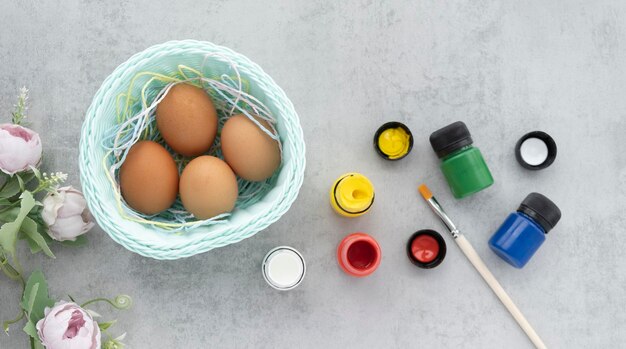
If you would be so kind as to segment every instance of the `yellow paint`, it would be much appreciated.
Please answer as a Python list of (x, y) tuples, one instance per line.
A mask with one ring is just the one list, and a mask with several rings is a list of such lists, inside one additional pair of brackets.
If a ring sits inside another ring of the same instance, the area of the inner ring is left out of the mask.
[(391, 159), (396, 159), (406, 155), (409, 150), (410, 140), (410, 136), (403, 128), (397, 127), (399, 128), (390, 128), (383, 131), (380, 135), (378, 139), (378, 145), (379, 149)]
[(331, 205), (335, 210), (339, 214), (346, 217), (356, 217), (362, 215), (368, 211), (372, 204), (374, 199), (374, 188), (371, 182), (364, 175), (357, 173), (347, 173), (337, 179), (331, 188), (330, 193), (330, 199)]

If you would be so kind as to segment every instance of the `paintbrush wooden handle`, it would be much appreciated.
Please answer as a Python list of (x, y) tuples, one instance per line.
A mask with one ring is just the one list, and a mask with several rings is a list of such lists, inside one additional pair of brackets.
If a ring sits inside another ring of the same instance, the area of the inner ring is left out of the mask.
[(536, 348), (545, 349), (546, 346), (527, 320), (508, 295), (484, 263), (467, 239), (461, 233), (455, 240), (457, 244), (466, 256), (507, 309), (535, 346)]

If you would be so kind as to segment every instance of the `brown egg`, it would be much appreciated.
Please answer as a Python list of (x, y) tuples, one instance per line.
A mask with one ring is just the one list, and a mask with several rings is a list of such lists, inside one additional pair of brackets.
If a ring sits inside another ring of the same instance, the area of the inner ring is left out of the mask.
[(140, 141), (133, 145), (129, 151), (126, 158), (121, 167), (119, 173), (120, 187), (123, 198), (130, 207), (144, 214), (155, 214), (169, 208), (175, 200), (178, 192), (178, 182), (179, 176), (177, 167), (170, 153), (161, 145), (152, 141)]
[(187, 84), (178, 84), (171, 88), (167, 95), (157, 106), (156, 115), (157, 127), (166, 143), (175, 151), (185, 156), (197, 156), (208, 151), (214, 141), (218, 126), (217, 112), (210, 97), (203, 89)]
[(180, 180), (180, 195), (184, 207), (198, 219), (207, 219), (233, 210), (238, 196), (238, 188), (236, 176), (228, 165), (220, 159), (212, 156), (201, 156), (192, 160), (183, 170)]
[[(225, 160), (237, 175), (244, 179), (251, 181), (262, 181), (272, 176), (281, 163), (281, 157), (278, 142), (273, 139), (263, 131), (252, 121), (243, 114), (238, 114), (228, 119), (223, 127), (221, 135), (221, 142), (222, 152)], [(269, 130), (271, 130), (267, 121), (261, 119), (257, 117), (256, 120)]]

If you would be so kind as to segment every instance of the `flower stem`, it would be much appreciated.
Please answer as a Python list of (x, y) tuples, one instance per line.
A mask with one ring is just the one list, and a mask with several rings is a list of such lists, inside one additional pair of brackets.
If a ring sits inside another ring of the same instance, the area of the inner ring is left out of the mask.
[(14, 324), (22, 320), (25, 316), (25, 312), (22, 310), (20, 310), (20, 312), (18, 316), (15, 319), (11, 320), (7, 320), (3, 322), (3, 327), (6, 333), (8, 334), (9, 327)]
[(104, 298), (97, 298), (88, 301), (80, 305), (81, 308), (85, 308), (88, 305), (99, 302), (106, 302), (113, 306), (113, 307), (117, 307), (116, 306), (111, 300)]
[(13, 259), (17, 267), (13, 267), (9, 262), (7, 257), (6, 257), (3, 252), (0, 256), (0, 268), (6, 276), (15, 281), (19, 281), (22, 287), (24, 289), (26, 284), (20, 272), (21, 268), (17, 259)]
[(112, 300), (105, 298), (98, 298), (90, 300), (82, 304), (81, 307), (84, 308), (88, 305), (98, 302), (105, 302), (109, 304), (115, 308), (121, 310), (129, 308), (132, 304), (132, 300), (129, 296), (125, 295), (119, 295)]

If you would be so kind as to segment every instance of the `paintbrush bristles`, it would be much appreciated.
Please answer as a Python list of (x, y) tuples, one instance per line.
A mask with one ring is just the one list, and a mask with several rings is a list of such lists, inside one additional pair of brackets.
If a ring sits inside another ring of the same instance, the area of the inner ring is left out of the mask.
[(432, 193), (429, 189), (425, 184), (421, 184), (420, 186), (419, 184), (418, 190), (422, 197), (426, 200), (428, 200), (432, 198), (433, 197)]

